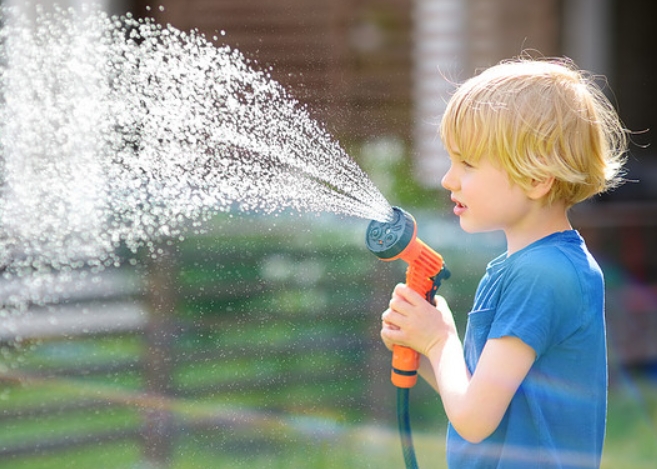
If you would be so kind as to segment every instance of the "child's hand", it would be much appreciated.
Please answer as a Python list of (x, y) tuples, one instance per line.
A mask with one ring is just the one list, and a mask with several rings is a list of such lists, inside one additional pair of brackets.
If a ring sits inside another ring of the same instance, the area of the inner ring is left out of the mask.
[(386, 333), (383, 332), (387, 329), (394, 330), (400, 330), (397, 326), (389, 322), (387, 322), (385, 318), (390, 309), (387, 309), (382, 315), (382, 327), (380, 335), (384, 344), (388, 349), (392, 352), (394, 343), (391, 339), (389, 339)]
[(382, 314), (382, 324), (381, 337), (388, 350), (395, 344), (409, 347), (424, 355), (428, 355), (429, 351), (438, 344), (442, 343), (449, 335), (457, 333), (452, 314), (444, 298), (436, 295), (437, 306), (431, 305), (419, 294), (404, 284), (399, 284), (395, 289), (388, 309)]

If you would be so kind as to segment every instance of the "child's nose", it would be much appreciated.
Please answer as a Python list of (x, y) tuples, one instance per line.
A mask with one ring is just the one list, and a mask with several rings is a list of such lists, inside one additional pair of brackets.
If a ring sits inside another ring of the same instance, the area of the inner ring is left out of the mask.
[(457, 183), (453, 173), (453, 166), (450, 166), (449, 170), (445, 174), (441, 180), (442, 187), (449, 191), (453, 191), (457, 189)]

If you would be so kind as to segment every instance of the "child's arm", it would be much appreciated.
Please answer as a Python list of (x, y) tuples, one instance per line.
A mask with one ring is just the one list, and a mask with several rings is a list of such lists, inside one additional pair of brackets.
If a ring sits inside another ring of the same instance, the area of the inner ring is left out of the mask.
[[(433, 367), (429, 359), (424, 355), (420, 355), (420, 366), (418, 370), (420, 375), (437, 393), (439, 390)], [(451, 310), (445, 299), (441, 295), (436, 295), (435, 300), (435, 305), (437, 309), (450, 316), (452, 316)]]
[(430, 361), (434, 371), (439, 392), (448, 417), (457, 432), (465, 439), (474, 443), (479, 442), (493, 433), (499, 424), (512, 398), (534, 362), (535, 356), (534, 350), (519, 339), (507, 336), (500, 339), (492, 339), (487, 341), (474, 374), (468, 378), (463, 357), (463, 353), (460, 341), (449, 338), (442, 346), (433, 348), (430, 352)]
[(395, 290), (389, 309), (383, 315), (384, 325), (381, 334), (386, 344), (393, 343), (410, 347), (424, 355), (420, 370), (422, 375), (440, 394), (446, 413), (455, 430), (465, 439), (472, 442), (479, 442), (491, 434), (498, 426), (513, 396), (535, 360), (535, 351), (519, 339), (510, 337), (489, 340), (485, 346), (474, 374), (470, 376), (464, 360), (463, 349), (451, 313), (442, 300), (438, 302), (437, 308), (429, 304), (418, 294), (404, 285), (399, 285)]

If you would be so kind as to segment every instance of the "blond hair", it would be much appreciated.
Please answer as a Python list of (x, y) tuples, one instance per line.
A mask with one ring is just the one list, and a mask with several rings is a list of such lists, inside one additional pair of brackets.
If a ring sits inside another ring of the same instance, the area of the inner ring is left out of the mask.
[(576, 69), (570, 60), (538, 60), (519, 58), (499, 63), (468, 80), (458, 88), (448, 103), (440, 128), (441, 137), (451, 156), (475, 164), (484, 155), (507, 171), (511, 180), (527, 191), (534, 181), (545, 181), (554, 176), (554, 182), (546, 200), (547, 204), (562, 200), (568, 207), (621, 184), (627, 144), (627, 133), (612, 105), (592, 77)]

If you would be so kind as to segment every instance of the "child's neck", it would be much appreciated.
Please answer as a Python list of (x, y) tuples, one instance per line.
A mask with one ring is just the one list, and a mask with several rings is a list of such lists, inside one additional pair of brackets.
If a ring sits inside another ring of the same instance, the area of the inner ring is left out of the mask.
[(555, 233), (566, 231), (572, 229), (567, 213), (567, 209), (561, 204), (556, 204), (549, 206), (540, 206), (525, 219), (521, 225), (505, 231), (507, 246), (507, 255), (509, 256), (538, 240)]

